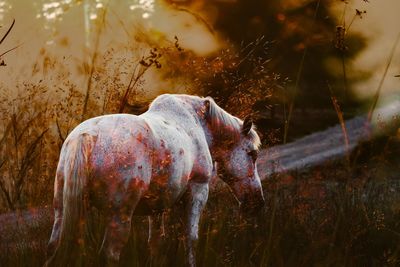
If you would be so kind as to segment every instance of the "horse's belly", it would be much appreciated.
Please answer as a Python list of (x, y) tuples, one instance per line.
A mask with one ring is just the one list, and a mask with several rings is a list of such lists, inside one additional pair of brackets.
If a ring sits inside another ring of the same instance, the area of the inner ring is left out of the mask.
[(164, 136), (161, 140), (160, 145), (154, 158), (153, 159), (154, 164), (152, 170), (151, 178), (148, 188), (141, 198), (138, 205), (135, 210), (134, 214), (138, 215), (155, 214), (173, 206), (182, 195), (186, 189), (193, 164), (191, 158), (188, 153), (183, 151), (190, 151), (190, 147), (184, 144), (176, 145), (169, 145), (173, 143)]
[(182, 195), (186, 189), (187, 183), (186, 179), (182, 178), (177, 181), (171, 179), (165, 183), (158, 183), (161, 181), (152, 181), (147, 191), (143, 195), (140, 200), (135, 210), (134, 215), (149, 215), (161, 212), (173, 206)]
[(143, 196), (140, 200), (136, 208), (135, 207), (134, 215), (151, 215), (153, 214), (160, 213), (167, 208), (165, 205), (160, 199), (147, 196)]

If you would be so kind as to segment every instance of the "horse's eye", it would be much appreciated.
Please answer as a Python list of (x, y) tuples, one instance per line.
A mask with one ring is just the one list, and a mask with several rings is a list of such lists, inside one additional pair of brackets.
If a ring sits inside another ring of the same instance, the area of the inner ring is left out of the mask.
[(257, 158), (258, 154), (257, 150), (252, 150), (246, 153), (252, 158), (253, 162), (255, 162)]

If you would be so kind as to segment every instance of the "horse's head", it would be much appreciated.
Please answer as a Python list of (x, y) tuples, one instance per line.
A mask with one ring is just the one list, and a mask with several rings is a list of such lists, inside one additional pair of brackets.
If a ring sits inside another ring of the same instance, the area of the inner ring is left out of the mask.
[(225, 154), (225, 156), (220, 158), (220, 161), (224, 170), (222, 178), (231, 188), (236, 197), (240, 202), (241, 211), (245, 213), (254, 213), (259, 211), (265, 204), (260, 178), (258, 174), (256, 164), (258, 152), (259, 138), (255, 130), (252, 128), (253, 124), (250, 118), (248, 116), (244, 121), (241, 129), (240, 138), (234, 143), (230, 145), (229, 152)]
[(243, 122), (224, 111), (219, 107), (211, 99), (206, 102), (206, 109), (208, 109), (209, 122), (209, 128), (214, 139), (213, 152), (214, 159), (219, 162), (218, 171), (221, 175), (222, 180), (228, 184), (239, 201), (241, 209), (244, 213), (254, 213), (262, 209), (265, 203), (261, 184), (256, 165), (258, 150), (260, 143), (260, 139), (253, 126), (251, 118), (247, 117)]

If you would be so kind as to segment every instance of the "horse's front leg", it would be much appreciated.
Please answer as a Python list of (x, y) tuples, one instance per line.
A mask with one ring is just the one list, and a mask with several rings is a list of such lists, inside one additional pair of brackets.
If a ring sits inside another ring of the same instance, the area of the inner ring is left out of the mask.
[(209, 188), (208, 183), (200, 183), (192, 182), (189, 186), (189, 192), (187, 202), (187, 207), (186, 230), (186, 254), (189, 267), (190, 266), (196, 266), (196, 260), (195, 253), (196, 245), (198, 238), (199, 218), (200, 220), (201, 213), (207, 201), (208, 197)]
[(160, 246), (161, 240), (162, 242), (165, 237), (164, 216), (164, 212), (152, 216), (148, 216), (149, 227), (148, 232), (148, 243), (150, 251), (152, 257), (156, 255), (157, 255), (158, 249)]

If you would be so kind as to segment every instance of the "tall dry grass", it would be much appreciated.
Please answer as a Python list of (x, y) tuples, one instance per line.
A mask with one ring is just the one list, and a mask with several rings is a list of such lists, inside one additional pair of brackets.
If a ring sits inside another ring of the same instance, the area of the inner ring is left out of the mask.
[[(211, 194), (201, 221), (197, 258), (198, 266), (397, 266), (400, 262), (400, 252), (399, 195), (400, 185), (397, 178), (399, 170), (398, 158), (390, 157), (400, 151), (400, 140), (395, 136), (360, 145), (361, 155), (357, 156), (358, 166), (350, 171), (346, 167), (348, 161), (332, 162), (304, 173), (296, 172), (273, 177), (263, 182), (264, 192), (266, 199), (266, 209), (253, 218), (241, 218), (236, 202), (226, 185), (218, 183)], [(183, 266), (185, 261), (184, 252), (184, 237), (180, 218), (181, 208), (179, 204), (174, 210), (167, 211), (165, 217), (165, 235), (156, 249), (151, 253), (147, 246), (147, 217), (134, 217), (131, 235), (127, 246), (124, 250), (121, 266)], [(40, 224), (30, 221), (22, 223), (30, 217), (17, 217), (21, 225), (13, 227), (14, 239), (4, 236), (0, 239), (1, 249), (0, 261), (8, 266), (39, 266), (43, 263), (46, 244), (51, 225), (50, 212), (42, 212), (38, 216), (45, 217)], [(92, 253), (86, 257), (86, 264), (95, 266), (99, 264), (96, 252), (101, 243), (101, 218), (94, 209), (92, 221), (99, 231), (88, 249)], [(16, 242), (10, 244), (1, 241), (7, 238)], [(4, 214), (0, 219), (4, 222)]]

